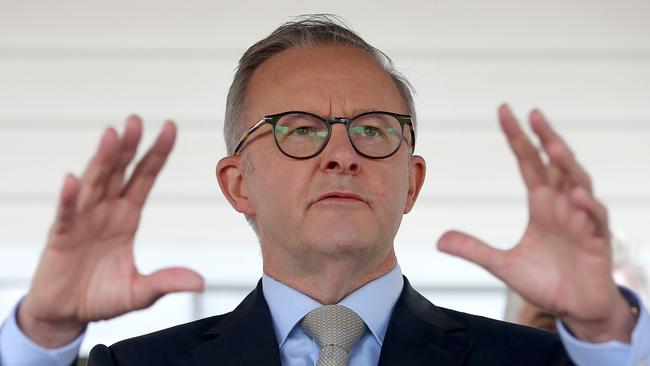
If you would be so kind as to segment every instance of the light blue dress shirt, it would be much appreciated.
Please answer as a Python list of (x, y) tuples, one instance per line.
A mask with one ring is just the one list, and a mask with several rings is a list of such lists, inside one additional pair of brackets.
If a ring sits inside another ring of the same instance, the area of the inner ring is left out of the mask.
[[(353, 347), (350, 354), (349, 366), (362, 366), (377, 365), (381, 348), (393, 309), (400, 295), (404, 282), (399, 266), (395, 266), (390, 272), (356, 290), (339, 302), (339, 304), (348, 307), (361, 317), (367, 326), (365, 332), (357, 343)], [(280, 353), (282, 365), (301, 366), (315, 366), (319, 355), (319, 345), (306, 334), (298, 323), (306, 314), (323, 305), (306, 295), (265, 275), (262, 279), (262, 288), (272, 316), (274, 328), (280, 349)]]
[(7, 319), (0, 330), (0, 366), (69, 366), (74, 361), (78, 354), (85, 333), (78, 337), (69, 344), (63, 347), (55, 349), (46, 349), (36, 344), (23, 334), (16, 321), (16, 314), (19, 302), (14, 308), (11, 314)]
[[(400, 268), (396, 266), (391, 272), (359, 289), (339, 303), (357, 312), (366, 323), (368, 329), (351, 351), (350, 366), (376, 365), (392, 311), (403, 286)], [(319, 350), (318, 345), (296, 325), (303, 316), (320, 304), (307, 296), (264, 275), (262, 284), (265, 297), (270, 309), (283, 365), (315, 365)], [(635, 366), (650, 365), (650, 315), (646, 307), (641, 303), (641, 312), (632, 336), (632, 343), (628, 345), (615, 341), (599, 344), (586, 343), (574, 338), (560, 322), (558, 328), (563, 344), (574, 362), (581, 366)], [(0, 330), (0, 366), (67, 366), (73, 361), (79, 350), (84, 334), (60, 349), (46, 349), (35, 344), (22, 333), (15, 320), (17, 305)]]
[(650, 366), (650, 316), (646, 307), (638, 301), (638, 297), (630, 290), (621, 287), (624, 296), (633, 299), (639, 304), (640, 314), (632, 334), (631, 340), (631, 344), (625, 344), (617, 341), (613, 341), (597, 344), (589, 343), (578, 340), (571, 334), (560, 320), (556, 320), (557, 328), (566, 350), (575, 364), (582, 366), (591, 365), (597, 366), (614, 365), (637, 366)]

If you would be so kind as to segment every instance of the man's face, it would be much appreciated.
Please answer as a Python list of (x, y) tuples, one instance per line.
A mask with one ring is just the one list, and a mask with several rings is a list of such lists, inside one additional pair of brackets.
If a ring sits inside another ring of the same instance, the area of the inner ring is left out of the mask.
[[(377, 261), (389, 255), (402, 215), (411, 209), (424, 176), (424, 164), (421, 158), (409, 156), (410, 134), (406, 126), (404, 131), (408, 141), (404, 141), (398, 152), (389, 158), (376, 160), (363, 157), (356, 153), (349, 140), (343, 124), (332, 125), (332, 135), (325, 149), (317, 156), (302, 161), (284, 156), (275, 145), (270, 124), (263, 126), (250, 137), (240, 154), (251, 163), (252, 169), (244, 173), (243, 190), (250, 203), (251, 209), (248, 213), (256, 218), (265, 261), (279, 258), (293, 262), (316, 261), (323, 257), (340, 258), (351, 256), (367, 256), (368, 260)], [(333, 45), (283, 51), (260, 65), (251, 78), (246, 98), (244, 118), (248, 127), (264, 116), (289, 111), (306, 111), (322, 117), (353, 117), (363, 112), (376, 110), (407, 114), (408, 109), (398, 90), (390, 78), (371, 56), (360, 50)]]

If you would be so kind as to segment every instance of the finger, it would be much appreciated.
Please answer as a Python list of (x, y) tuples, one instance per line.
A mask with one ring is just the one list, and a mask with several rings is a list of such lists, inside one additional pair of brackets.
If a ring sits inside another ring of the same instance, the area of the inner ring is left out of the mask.
[(551, 162), (561, 168), (569, 177), (574, 184), (582, 186), (589, 192), (593, 192), (591, 179), (584, 169), (577, 163), (574, 155), (566, 143), (556, 131), (554, 131), (550, 124), (539, 110), (533, 110), (530, 115), (530, 121), (533, 131), (538, 135)]
[(589, 242), (584, 238), (590, 238), (597, 234), (598, 227), (596, 222), (590, 214), (585, 210), (577, 210), (572, 213), (569, 218), (568, 221), (569, 232), (576, 238), (577, 242), (582, 243)]
[(129, 181), (120, 194), (139, 207), (143, 206), (157, 176), (164, 165), (173, 147), (176, 134), (176, 127), (173, 122), (168, 121), (164, 126), (158, 137), (153, 145), (137, 165)]
[(118, 162), (116, 166), (111, 174), (105, 194), (105, 197), (110, 198), (118, 196), (122, 188), (127, 167), (131, 162), (136, 154), (138, 145), (142, 135), (142, 121), (137, 115), (132, 115), (127, 120), (125, 130), (122, 138), (120, 142), (120, 148)]
[(62, 234), (69, 230), (72, 225), (73, 225), (76, 214), (76, 207), (80, 185), (79, 181), (73, 174), (69, 173), (65, 175), (63, 187), (62, 187), (59, 199), (59, 203), (54, 223), (51, 230), (55, 234)]
[(500, 278), (501, 278), (503, 260), (505, 253), (486, 244), (480, 240), (467, 234), (456, 231), (448, 231), (442, 235), (438, 241), (437, 246), (440, 251), (462, 258), (478, 265), (484, 268), (491, 273)]
[(78, 211), (84, 211), (96, 203), (103, 195), (105, 191), (108, 177), (113, 169), (117, 161), (119, 140), (117, 133), (113, 128), (108, 128), (104, 133), (97, 149), (96, 153), (89, 163), (80, 180), (81, 185), (77, 207)]
[(502, 129), (507, 139), (512, 150), (517, 158), (522, 177), (526, 186), (529, 191), (538, 186), (547, 184), (547, 178), (545, 173), (544, 164), (537, 150), (526, 135), (517, 122), (507, 104), (503, 104), (499, 109), (499, 117)]
[(564, 172), (564, 171), (554, 164), (550, 164), (546, 166), (546, 173), (548, 181), (550, 186), (559, 191), (566, 191), (568, 190), (573, 186), (570, 180)]
[(548, 146), (547, 150), (551, 164), (558, 166), (571, 182), (575, 186), (580, 186), (589, 192), (593, 192), (593, 184), (589, 175), (579, 163), (575, 159), (566, 146), (565, 146), (554, 143)]
[(575, 206), (586, 211), (595, 222), (596, 226), (595, 232), (597, 236), (605, 238), (609, 237), (609, 222), (607, 208), (599, 202), (592, 194), (581, 187), (576, 187), (571, 192), (571, 200)]
[(148, 307), (161, 297), (169, 293), (190, 291), (193, 292), (199, 292), (203, 290), (204, 286), (204, 280), (202, 276), (196, 272), (189, 269), (178, 267), (173, 267), (157, 271), (147, 276), (141, 277), (134, 285), (134, 305), (136, 309)]

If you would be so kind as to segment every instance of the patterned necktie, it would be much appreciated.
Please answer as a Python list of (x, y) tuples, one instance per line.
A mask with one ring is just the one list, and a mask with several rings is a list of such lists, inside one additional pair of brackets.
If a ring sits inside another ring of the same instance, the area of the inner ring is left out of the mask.
[(317, 366), (347, 366), (349, 361), (349, 355), (352, 347), (359, 339), (365, 331), (365, 324), (361, 318), (353, 311), (342, 305), (325, 305), (313, 310), (304, 317), (300, 323), (305, 332), (317, 341), (320, 346), (320, 353)]

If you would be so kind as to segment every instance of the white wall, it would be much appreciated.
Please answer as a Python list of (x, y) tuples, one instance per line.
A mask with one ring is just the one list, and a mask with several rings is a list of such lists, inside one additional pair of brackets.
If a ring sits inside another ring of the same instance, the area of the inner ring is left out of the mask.
[(611, 210), (612, 227), (644, 266), (650, 264), (650, 235), (646, 230), (650, 217), (650, 4), (647, 0), (534, 1), (530, 0), (456, 1), (317, 1), (231, 2), (197, 1), (0, 1), (0, 268), (0, 314), (5, 314), (27, 286), (54, 212), (56, 199), (65, 171), (81, 172), (102, 131), (108, 124), (121, 128), (125, 116), (136, 111), (146, 119), (145, 145), (149, 144), (165, 118), (173, 118), (180, 128), (176, 149), (157, 184), (144, 213), (138, 237), (137, 258), (144, 272), (170, 264), (186, 264), (202, 272), (209, 281), (209, 290), (203, 296), (173, 295), (149, 310), (91, 327), (84, 351), (99, 341), (104, 343), (231, 308), (260, 276), (260, 258), (254, 234), (222, 197), (214, 178), (214, 165), (224, 151), (221, 131), (225, 97), (238, 57), (250, 45), (292, 15), (315, 12), (333, 12), (344, 16), (367, 40), (386, 51), (416, 86), (420, 128), (417, 152), (427, 159), (429, 171), (422, 195), (414, 211), (406, 216), (395, 243), (404, 273), (436, 303), (499, 318), (504, 303), (501, 284), (476, 267), (435, 252), (435, 239), (447, 228), (462, 228), (503, 248), (515, 243), (527, 222), (524, 192), (514, 161), (496, 122), (496, 106), (507, 100), (523, 120), (531, 107), (541, 106), (593, 176), (598, 194)]

